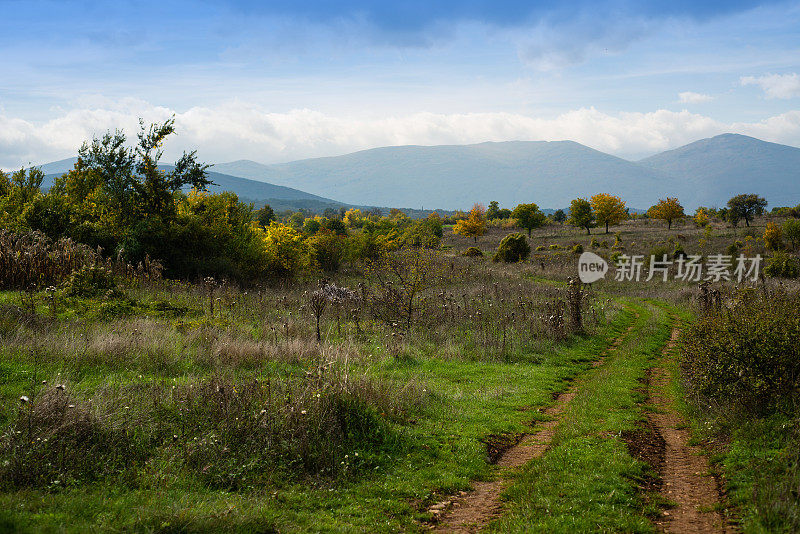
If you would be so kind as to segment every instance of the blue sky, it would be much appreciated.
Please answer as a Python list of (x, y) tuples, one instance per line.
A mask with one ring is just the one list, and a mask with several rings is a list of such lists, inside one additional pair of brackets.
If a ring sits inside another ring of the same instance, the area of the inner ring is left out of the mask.
[(194, 147), (207, 162), (248, 158), (267, 163), (342, 153), (383, 145), (570, 139), (625, 157), (639, 157), (728, 130), (800, 147), (800, 2), (561, 2), (421, 2), (288, 2), (0, 1), (0, 169), (72, 156), (83, 140), (117, 127), (134, 132), (139, 118), (162, 120), (175, 113), (179, 134), (166, 153)]

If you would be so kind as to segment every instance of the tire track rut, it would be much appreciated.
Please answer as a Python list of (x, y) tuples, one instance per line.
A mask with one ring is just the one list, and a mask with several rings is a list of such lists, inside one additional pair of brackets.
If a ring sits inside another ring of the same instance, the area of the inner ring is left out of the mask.
[(664, 440), (664, 460), (659, 468), (662, 481), (661, 492), (663, 496), (675, 503), (674, 507), (664, 512), (660, 519), (655, 522), (657, 527), (665, 533), (723, 533), (728, 531), (724, 517), (717, 509), (720, 499), (720, 493), (715, 479), (709, 475), (710, 466), (706, 457), (702, 455), (700, 447), (689, 445), (690, 431), (685, 427), (685, 423), (674, 407), (666, 391), (671, 381), (671, 375), (665, 363), (677, 341), (680, 330), (673, 327), (671, 338), (663, 349), (661, 362), (651, 369), (649, 392), (649, 402), (658, 409), (648, 414), (649, 420)]
[[(477, 532), (502, 513), (503, 505), (501, 494), (508, 486), (511, 480), (501, 474), (497, 479), (490, 481), (473, 481), (473, 490), (454, 499), (438, 503), (429, 508), (428, 512), (441, 519), (432, 527), (432, 531), (438, 533), (473, 533)], [(498, 459), (497, 464), (502, 470), (519, 468), (544, 454), (553, 440), (560, 416), (577, 393), (579, 379), (571, 384), (567, 390), (558, 395), (553, 404), (541, 412), (552, 418), (539, 424), (535, 432), (526, 435), (515, 445), (506, 450)], [(619, 347), (632, 330), (640, 314), (636, 313), (632, 324), (610, 344), (601, 357), (592, 363), (593, 368), (600, 366), (608, 355)]]

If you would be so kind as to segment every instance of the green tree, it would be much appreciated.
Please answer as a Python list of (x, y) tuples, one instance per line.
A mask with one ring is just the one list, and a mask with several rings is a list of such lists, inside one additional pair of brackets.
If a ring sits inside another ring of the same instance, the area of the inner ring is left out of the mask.
[(500, 213), (499, 203), (496, 201), (490, 201), (489, 205), (486, 211), (486, 217), (488, 221), (494, 219), (499, 218), (499, 211)]
[(520, 204), (513, 210), (511, 214), (519, 226), (526, 229), (530, 238), (532, 229), (540, 227), (546, 223), (546, 216), (541, 212), (537, 204), (533, 203), (527, 204)]
[(563, 209), (559, 209), (554, 212), (552, 217), (555, 222), (562, 223), (567, 219), (567, 216)]
[(727, 204), (728, 208), (728, 219), (735, 227), (740, 220), (744, 220), (749, 228), (749, 223), (755, 216), (763, 214), (767, 204), (766, 199), (755, 194), (740, 194), (730, 199)]
[(592, 208), (591, 203), (587, 200), (583, 198), (578, 198), (571, 201), (570, 210), (570, 214), (568, 219), (568, 223), (573, 226), (586, 229), (588, 234), (590, 234), (590, 229), (596, 225), (595, 218)]
[(269, 226), (272, 221), (276, 220), (274, 211), (269, 204), (266, 204), (256, 212), (256, 219), (261, 226), (265, 228)]

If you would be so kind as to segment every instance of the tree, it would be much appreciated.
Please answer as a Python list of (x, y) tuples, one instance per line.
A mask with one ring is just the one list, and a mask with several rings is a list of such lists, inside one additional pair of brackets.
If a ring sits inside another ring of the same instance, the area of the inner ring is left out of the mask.
[(275, 220), (275, 215), (274, 211), (269, 204), (265, 204), (263, 207), (256, 212), (256, 219), (261, 226), (265, 228), (269, 226), (271, 222)]
[(512, 212), (512, 217), (517, 220), (517, 224), (521, 227), (527, 229), (528, 233), (528, 237), (530, 237), (532, 229), (542, 226), (546, 221), (546, 217), (535, 203), (528, 204), (519, 204)]
[(132, 149), (125, 146), (126, 138), (124, 132), (107, 133), (100, 139), (94, 138), (91, 144), (84, 143), (79, 150), (79, 161), (75, 168), (90, 171), (99, 176), (103, 190), (127, 225), (133, 225), (144, 218), (155, 217), (166, 223), (175, 217), (175, 203), (173, 195), (183, 187), (189, 185), (201, 191), (211, 184), (206, 172), (209, 166), (196, 162), (196, 151), (185, 152), (170, 171), (159, 169), (159, 162), (163, 154), (162, 146), (167, 137), (175, 132), (173, 117), (161, 124), (155, 123), (146, 128), (141, 118), (137, 145)]
[(591, 197), (591, 204), (598, 225), (605, 225), (605, 233), (609, 233), (609, 226), (614, 225), (628, 218), (628, 214), (625, 207), (625, 202), (618, 197), (605, 193), (600, 193)]
[(499, 211), (500, 213), (499, 203), (496, 201), (490, 201), (488, 208), (486, 212), (486, 216), (487, 220), (491, 220), (499, 218)]
[(552, 217), (555, 222), (562, 223), (566, 220), (567, 216), (563, 209), (559, 209), (554, 212)]
[(596, 226), (595, 217), (590, 202), (583, 198), (578, 198), (571, 201), (570, 214), (568, 221), (570, 225), (580, 228), (584, 228), (587, 230), (587, 234), (590, 234), (590, 228)]
[(749, 228), (749, 223), (757, 215), (762, 215), (767, 205), (767, 200), (755, 194), (740, 194), (730, 199), (727, 204), (729, 209), (728, 213), (728, 217), (731, 223), (735, 226), (739, 221), (743, 219)]
[(650, 208), (647, 213), (650, 218), (664, 220), (668, 223), (668, 229), (671, 229), (671, 225), (674, 220), (682, 219), (686, 216), (683, 207), (675, 197), (668, 197), (665, 199), (659, 199), (658, 203)]
[(473, 237), (475, 242), (477, 241), (477, 237), (483, 235), (485, 232), (486, 227), (485, 208), (480, 204), (475, 204), (471, 210), (467, 219), (458, 220), (453, 230), (454, 234), (461, 235), (467, 237)]

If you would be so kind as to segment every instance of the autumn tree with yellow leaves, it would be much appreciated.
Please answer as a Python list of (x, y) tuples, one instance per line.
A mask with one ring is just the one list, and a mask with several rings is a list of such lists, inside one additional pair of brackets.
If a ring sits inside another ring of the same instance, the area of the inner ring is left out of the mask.
[(674, 220), (679, 220), (685, 218), (684, 209), (676, 197), (668, 197), (665, 199), (659, 199), (658, 203), (650, 208), (647, 213), (650, 218), (653, 219), (665, 220), (668, 224), (668, 229), (671, 229), (671, 225)]
[(467, 218), (457, 221), (453, 230), (455, 234), (467, 237), (473, 237), (474, 241), (477, 241), (477, 237), (481, 236), (485, 233), (486, 227), (485, 207), (480, 204), (475, 204), (471, 210)]
[(605, 233), (609, 233), (609, 226), (614, 225), (628, 218), (628, 213), (626, 209), (625, 202), (618, 197), (607, 193), (599, 193), (591, 197), (590, 201), (595, 217), (596, 222), (598, 226), (605, 226)]

